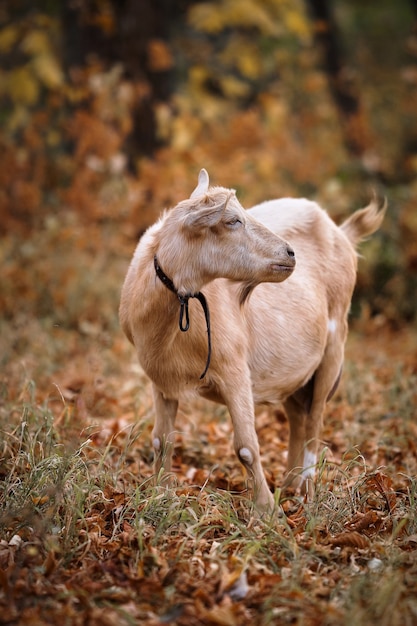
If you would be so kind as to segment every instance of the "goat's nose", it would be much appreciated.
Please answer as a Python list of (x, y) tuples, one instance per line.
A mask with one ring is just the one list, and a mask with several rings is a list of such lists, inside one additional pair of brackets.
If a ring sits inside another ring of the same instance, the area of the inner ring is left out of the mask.
[(287, 246), (287, 253), (288, 257), (293, 258), (295, 258), (295, 253), (293, 249), (288, 245)]

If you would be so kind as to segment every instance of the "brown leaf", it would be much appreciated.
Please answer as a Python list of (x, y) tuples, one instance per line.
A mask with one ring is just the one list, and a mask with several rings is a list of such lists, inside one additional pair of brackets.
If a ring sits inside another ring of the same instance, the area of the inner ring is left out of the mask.
[(148, 59), (149, 69), (154, 72), (161, 72), (169, 70), (173, 65), (173, 56), (166, 42), (161, 39), (153, 39), (148, 42)]
[(360, 532), (366, 530), (376, 532), (380, 526), (382, 521), (378, 512), (374, 510), (370, 510), (365, 514), (358, 512), (354, 519), (345, 526), (351, 531), (355, 531)]
[(205, 623), (215, 626), (238, 626), (239, 621), (237, 619), (233, 607), (229, 602), (223, 601), (222, 605), (216, 605), (212, 608), (205, 612), (204, 616), (205, 620)]
[(307, 522), (307, 518), (305, 514), (305, 508), (301, 506), (292, 514), (287, 516), (286, 520), (288, 524), (295, 534), (301, 532), (305, 529)]
[(351, 532), (343, 532), (329, 539), (329, 542), (331, 545), (344, 547), (345, 546), (352, 547), (360, 549), (364, 549), (368, 548), (369, 544), (368, 538), (355, 531)]
[(393, 488), (393, 482), (391, 478), (385, 474), (381, 472), (376, 472), (366, 480), (368, 486), (373, 488), (381, 494), (384, 498), (387, 504), (387, 507), (391, 513), (396, 505), (396, 494)]
[(0, 588), (2, 588), (4, 592), (8, 595), (10, 589), (8, 572), (3, 570), (4, 569), (0, 569)]
[(49, 551), (47, 556), (43, 565), (44, 569), (45, 575), (48, 576), (53, 572), (54, 572), (56, 568), (58, 563), (56, 559), (53, 551)]
[(400, 544), (402, 549), (406, 550), (411, 551), (417, 550), (417, 534), (416, 534), (403, 538)]

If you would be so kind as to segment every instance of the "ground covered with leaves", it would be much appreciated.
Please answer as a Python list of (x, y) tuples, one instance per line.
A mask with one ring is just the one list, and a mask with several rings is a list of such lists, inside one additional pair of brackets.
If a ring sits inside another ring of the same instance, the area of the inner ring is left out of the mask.
[(152, 406), (149, 386), (120, 330), (111, 333), (84, 321), (81, 332), (23, 318), (1, 327), (3, 366), (0, 407), (1, 441), (0, 593), (1, 621), (13, 624), (174, 624), (180, 625), (304, 624), (415, 624), (417, 617), (417, 424), (415, 420), (417, 363), (417, 333), (411, 329), (393, 330), (375, 320), (357, 321), (349, 339), (342, 387), (328, 408), (323, 434), (324, 452), (320, 460), (314, 501), (308, 503), (278, 491), (284, 473), (288, 428), (282, 411), (259, 410), (257, 425), (266, 475), (280, 507), (280, 514), (260, 520), (254, 515), (245, 478), (232, 450), (230, 421), (224, 408), (201, 401), (183, 407), (179, 415), (172, 488), (152, 483)]

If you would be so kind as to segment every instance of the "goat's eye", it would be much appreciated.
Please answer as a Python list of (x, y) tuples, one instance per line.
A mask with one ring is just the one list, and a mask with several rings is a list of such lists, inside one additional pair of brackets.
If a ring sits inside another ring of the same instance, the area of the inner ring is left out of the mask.
[(235, 217), (232, 218), (226, 221), (226, 225), (231, 227), (235, 227), (242, 224), (241, 220), (239, 218)]

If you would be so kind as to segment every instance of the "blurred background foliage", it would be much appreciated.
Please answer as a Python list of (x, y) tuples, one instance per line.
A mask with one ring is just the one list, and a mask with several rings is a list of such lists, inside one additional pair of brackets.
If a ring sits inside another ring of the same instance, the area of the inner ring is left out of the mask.
[(415, 320), (417, 277), (417, 2), (410, 0), (367, 2), (358, 0), (158, 0), (8, 0), (0, 6), (0, 260), (2, 268), (0, 303), (4, 318), (31, 315), (90, 332), (94, 325), (114, 329), (117, 324), (117, 302), (121, 279), (137, 238), (161, 211), (191, 194), (200, 167), (207, 167), (213, 183), (236, 188), (244, 207), (275, 196), (306, 196), (319, 201), (337, 221), (369, 200), (373, 190), (389, 200), (389, 213), (381, 232), (364, 247), (353, 311), (355, 316), (398, 325)]

